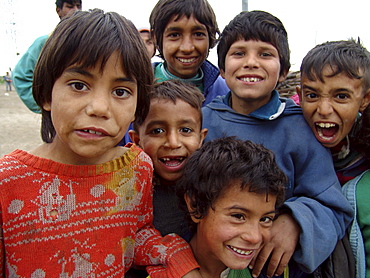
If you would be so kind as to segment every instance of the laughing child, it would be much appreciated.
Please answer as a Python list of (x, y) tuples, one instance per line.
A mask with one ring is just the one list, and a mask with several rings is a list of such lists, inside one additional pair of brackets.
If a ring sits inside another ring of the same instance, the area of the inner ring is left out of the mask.
[(133, 144), (122, 147), (116, 147), (134, 117), (145, 117), (148, 111), (147, 94), (154, 79), (147, 51), (134, 25), (123, 17), (115, 13), (105, 13), (99, 9), (88, 12), (77, 12), (60, 22), (46, 43), (35, 69), (33, 88), (34, 98), (42, 110), (42, 123), (41, 132), (44, 143), (31, 151), (16, 150), (0, 159), (0, 233), (0, 272), (7, 277), (123, 277), (131, 265), (156, 265), (150, 268), (151, 277), (179, 277), (184, 276), (200, 277), (195, 260), (187, 243), (178, 236), (171, 235), (164, 238), (152, 227), (152, 162), (144, 152)]
[(153, 198), (154, 214), (154, 226), (164, 235), (171, 233), (176, 233), (182, 236), (186, 235), (188, 231), (188, 227), (183, 214), (178, 207), (178, 201), (174, 190), (174, 186), (176, 182), (182, 175), (183, 166), (193, 152), (201, 146), (207, 133), (207, 129), (202, 129), (202, 115), (201, 111), (203, 96), (196, 87), (177, 80), (163, 81), (154, 85), (153, 92), (149, 94), (150, 106), (148, 115), (144, 118), (137, 117), (134, 123), (134, 130), (130, 130), (130, 135), (134, 143), (141, 147), (152, 158), (154, 169), (154, 194)]
[(305, 119), (309, 124), (317, 140), (324, 146), (330, 148), (338, 178), (342, 185), (349, 180), (362, 173), (368, 166), (365, 156), (357, 151), (354, 143), (356, 128), (355, 124), (370, 101), (370, 53), (363, 47), (359, 41), (351, 40), (344, 41), (332, 41), (318, 45), (308, 52), (301, 64), (301, 85), (297, 90)]
[(290, 67), (287, 33), (281, 21), (271, 14), (261, 11), (241, 12), (223, 29), (217, 49), (219, 69), (231, 91), (226, 95), (215, 99), (203, 109), (203, 126), (209, 130), (205, 140), (211, 140), (225, 136), (234, 136), (263, 145), (275, 153), (277, 163), (287, 176), (289, 183), (284, 204), (285, 212), (273, 223), (271, 239), (251, 262), (250, 266), (253, 270), (253, 275), (257, 276), (266, 262), (268, 276), (279, 275), (290, 262), (290, 277), (305, 277), (307, 273), (313, 272), (332, 252), (338, 240), (344, 236), (346, 228), (352, 219), (352, 209), (343, 195), (333, 167), (332, 159), (329, 152), (317, 141), (302, 114), (301, 108), (295, 104), (293, 100), (279, 98), (279, 93), (275, 90), (277, 83), (283, 81)]
[(260, 145), (230, 137), (226, 137), (207, 142), (198, 150), (194, 152), (185, 165), (182, 177), (176, 186), (176, 190), (183, 210), (187, 212), (188, 219), (194, 234), (190, 241), (190, 245), (199, 264), (202, 277), (252, 277), (250, 271), (247, 267), (260, 248), (270, 240), (272, 224), (277, 214), (277, 208), (284, 202), (284, 195), (287, 179), (284, 173), (278, 168), (272, 152)]

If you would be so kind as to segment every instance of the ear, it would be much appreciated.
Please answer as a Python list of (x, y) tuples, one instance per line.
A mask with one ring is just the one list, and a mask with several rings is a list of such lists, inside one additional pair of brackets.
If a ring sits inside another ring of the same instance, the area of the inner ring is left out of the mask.
[(204, 139), (205, 139), (208, 132), (208, 129), (207, 128), (203, 128), (200, 133), (200, 137), (199, 148), (202, 146)]
[(195, 216), (197, 215), (192, 212), (196, 212), (196, 209), (192, 206), (190, 197), (186, 194), (184, 194), (184, 198), (187, 205), (188, 210), (190, 213), (191, 218), (193, 222), (197, 224), (199, 223), (201, 219), (200, 219), (196, 217)]
[(301, 89), (298, 85), (296, 88), (296, 92), (298, 95), (300, 103), (302, 103), (302, 98)]
[(288, 74), (288, 71), (286, 71), (282, 73), (279, 77), (278, 81), (279, 83), (284, 81), (286, 78)]
[(51, 104), (52, 103), (48, 102), (44, 104), (43, 104), (42, 108), (46, 111), (51, 111)]
[(61, 9), (58, 7), (56, 7), (56, 11), (59, 17), (60, 19), (61, 17)]
[(221, 77), (225, 79), (225, 73), (223, 69), (220, 69), (220, 73)]
[(362, 113), (366, 108), (369, 104), (370, 102), (370, 88), (366, 93), (363, 99), (362, 100), (362, 101), (359, 111)]
[(129, 130), (129, 134), (130, 138), (132, 141), (133, 142), (138, 146), (140, 146), (140, 137), (138, 133), (134, 130)]

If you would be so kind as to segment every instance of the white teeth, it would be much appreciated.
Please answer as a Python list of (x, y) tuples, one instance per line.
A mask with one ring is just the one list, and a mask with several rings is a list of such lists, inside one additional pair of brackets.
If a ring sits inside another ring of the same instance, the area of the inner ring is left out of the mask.
[(254, 251), (249, 250), (251, 251), (248, 251), (242, 250), (232, 246), (229, 246), (233, 251), (239, 254), (244, 255), (249, 255)]
[(178, 58), (179, 61), (183, 63), (189, 63), (194, 61), (196, 59), (192, 58), (190, 59)]
[(322, 128), (326, 128), (335, 127), (336, 125), (332, 123), (317, 123), (316, 125)]
[(90, 134), (103, 135), (103, 133), (91, 130), (83, 130), (86, 132), (90, 133)]
[[(161, 160), (166, 161), (170, 161), (171, 159), (166, 157), (165, 158), (161, 158)], [(185, 159), (182, 157), (183, 158), (178, 158), (177, 160), (181, 161)]]
[(262, 80), (262, 79), (255, 77), (244, 77), (246, 78), (241, 78), (239, 79), (245, 82), (257, 82)]

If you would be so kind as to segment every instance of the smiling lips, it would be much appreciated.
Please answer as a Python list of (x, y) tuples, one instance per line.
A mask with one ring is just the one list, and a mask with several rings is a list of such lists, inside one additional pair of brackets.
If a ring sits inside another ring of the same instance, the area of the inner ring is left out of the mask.
[(198, 59), (196, 58), (179, 58), (178, 56), (177, 61), (178, 59), (181, 63), (190, 64), (196, 61)]
[(233, 246), (231, 246), (229, 245), (228, 247), (235, 252), (240, 255), (247, 256), (251, 255), (253, 252), (253, 250), (240, 249)]
[(332, 140), (337, 132), (338, 132), (339, 126), (339, 125), (332, 123), (327, 123), (321, 122), (323, 123), (316, 123), (315, 125), (318, 136), (324, 140)]

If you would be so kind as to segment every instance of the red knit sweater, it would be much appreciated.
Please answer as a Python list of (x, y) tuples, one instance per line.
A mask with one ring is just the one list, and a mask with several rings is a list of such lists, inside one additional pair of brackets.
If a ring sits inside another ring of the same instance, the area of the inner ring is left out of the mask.
[(103, 164), (80, 166), (64, 164), (34, 156), (19, 149), (0, 159), (0, 220), (2, 236), (0, 238), (0, 275), (15, 277), (122, 277), (131, 265), (162, 265), (151, 269), (151, 277), (180, 277), (198, 266), (187, 243), (178, 236), (170, 235), (163, 238), (152, 226), (152, 162), (145, 153), (134, 145), (127, 145), (130, 149), (121, 157)]

